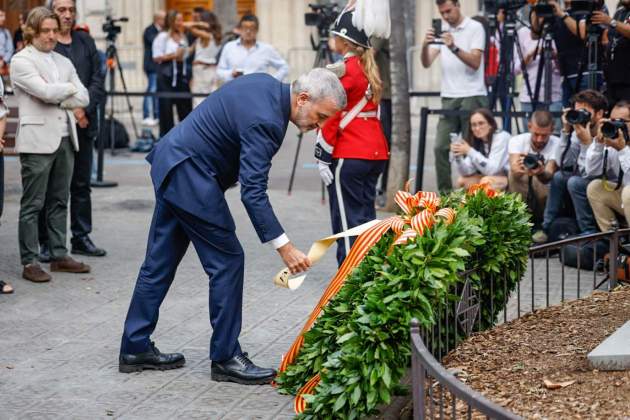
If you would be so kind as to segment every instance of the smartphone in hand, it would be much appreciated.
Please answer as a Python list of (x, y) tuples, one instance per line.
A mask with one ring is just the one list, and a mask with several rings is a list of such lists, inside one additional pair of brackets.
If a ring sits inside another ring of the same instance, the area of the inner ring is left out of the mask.
[(435, 40), (433, 43), (438, 44), (442, 44), (443, 42), (440, 38), (442, 34), (442, 20), (438, 18), (439, 19), (433, 19), (432, 22), (432, 26), (434, 34)]

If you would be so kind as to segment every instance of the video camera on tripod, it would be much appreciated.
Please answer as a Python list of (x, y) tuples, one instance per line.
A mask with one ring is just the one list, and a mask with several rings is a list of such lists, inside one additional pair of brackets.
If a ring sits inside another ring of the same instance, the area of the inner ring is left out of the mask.
[(113, 42), (116, 38), (122, 31), (122, 27), (120, 25), (116, 25), (117, 22), (128, 22), (128, 17), (113, 18), (111, 15), (105, 17), (106, 21), (102, 26), (102, 30), (106, 35), (106, 40)]
[(306, 26), (313, 26), (317, 27), (320, 38), (328, 38), (328, 33), (331, 26), (335, 21), (339, 13), (338, 3), (320, 4), (315, 4), (311, 3), (309, 6), (313, 12), (306, 12), (304, 16)]
[(570, 13), (576, 20), (587, 19), (585, 20), (589, 21), (594, 11), (601, 10), (604, 5), (604, 0), (573, 0), (571, 4)]

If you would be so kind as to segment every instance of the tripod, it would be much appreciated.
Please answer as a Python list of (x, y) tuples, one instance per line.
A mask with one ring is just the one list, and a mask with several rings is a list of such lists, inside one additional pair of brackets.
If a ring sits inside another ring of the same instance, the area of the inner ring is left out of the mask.
[(584, 48), (586, 52), (586, 62), (583, 55), (578, 67), (578, 71), (574, 93), (579, 92), (582, 82), (584, 73), (587, 73), (587, 89), (597, 89), (598, 79), (597, 75), (598, 69), (599, 43), (601, 34), (598, 27), (591, 24), (590, 17), (586, 17), (586, 22), (587, 34)]
[[(532, 107), (534, 111), (538, 109), (538, 104), (542, 105), (541, 109), (549, 111), (552, 100), (552, 83), (553, 37), (551, 29), (551, 24), (548, 22), (544, 22), (542, 30), (542, 35), (541, 39), (542, 45), (542, 53), (540, 58), (534, 95), (532, 98), (530, 94), (532, 101)], [(544, 90), (545, 94), (542, 102), (539, 102), (541, 85), (543, 82), (544, 78)]]
[[(327, 33), (320, 33), (319, 42), (316, 46), (311, 36), (311, 42), (316, 52), (313, 68), (323, 67), (333, 62), (332, 53), (328, 45), (329, 38)], [(301, 131), (298, 135), (297, 147), (292, 166), (288, 189), (288, 195), (291, 195), (300, 151), (303, 137), (303, 133)], [(322, 203), (325, 203), (325, 187), (322, 181), (321, 188), (321, 195)]]

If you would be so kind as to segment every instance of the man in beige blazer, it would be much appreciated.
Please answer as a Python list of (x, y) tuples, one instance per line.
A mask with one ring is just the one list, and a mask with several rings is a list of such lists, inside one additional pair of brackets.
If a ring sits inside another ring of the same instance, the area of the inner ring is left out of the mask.
[(67, 214), (69, 191), (75, 153), (79, 149), (73, 109), (86, 107), (89, 102), (88, 91), (81, 83), (70, 60), (53, 51), (56, 44), (59, 27), (59, 18), (47, 8), (37, 7), (30, 12), (26, 21), (24, 33), (26, 47), (13, 57), (10, 74), (19, 109), (19, 124), (16, 139), (16, 149), (20, 156), (23, 190), (19, 218), (19, 241), (21, 262), (24, 267), (23, 278), (36, 282), (46, 282), (52, 278), (37, 264), (38, 250), (38, 214), (43, 207), (47, 209), (47, 222), (51, 259), (51, 271), (86, 273), (90, 271), (90, 267), (71, 258), (66, 248)]

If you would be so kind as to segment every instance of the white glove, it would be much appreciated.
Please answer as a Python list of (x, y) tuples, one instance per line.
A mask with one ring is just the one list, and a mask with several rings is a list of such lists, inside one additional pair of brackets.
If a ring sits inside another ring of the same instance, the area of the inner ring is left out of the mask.
[(320, 175), (321, 178), (325, 185), (327, 186), (331, 185), (334, 179), (334, 178), (333, 174), (330, 169), (330, 165), (321, 161), (318, 161), (318, 167)]

